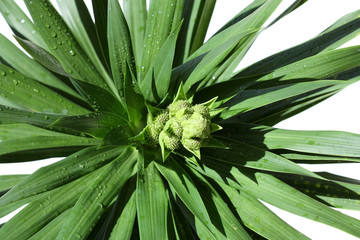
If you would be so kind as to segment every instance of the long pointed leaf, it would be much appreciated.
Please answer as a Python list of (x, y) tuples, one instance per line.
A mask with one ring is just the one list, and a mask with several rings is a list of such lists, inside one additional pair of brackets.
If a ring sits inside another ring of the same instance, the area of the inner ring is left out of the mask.
[(64, 117), (60, 118), (53, 123), (50, 127), (70, 129), (78, 132), (83, 134), (85, 133), (93, 137), (99, 138), (101, 139), (105, 137), (108, 133), (110, 131), (116, 126), (120, 125), (124, 126), (128, 125), (128, 121), (116, 115), (109, 112), (99, 112), (90, 114), (78, 116)]
[(237, 75), (237, 77), (255, 74), (271, 72), (275, 69), (295, 62), (317, 54), (321, 52), (335, 49), (359, 34), (360, 30), (360, 20), (358, 17), (360, 10), (358, 10), (345, 16), (340, 19), (322, 33), (310, 40), (306, 42), (266, 58), (240, 71)]
[(264, 205), (257, 199), (253, 196), (244, 192), (243, 191), (239, 192), (235, 189), (224, 184), (221, 184), (222, 189), (223, 189), (231, 200), (240, 216), (244, 224), (249, 228), (268, 239), (272, 240), (305, 239), (309, 239), (301, 233), (296, 230), (289, 225), (276, 215)]
[(13, 240), (18, 239), (27, 239), (31, 236), (39, 231), (47, 224), (63, 212), (72, 207), (79, 197), (80, 194), (93, 182), (93, 178), (99, 175), (99, 170), (100, 172), (105, 169), (99, 169), (98, 171), (94, 171), (90, 174), (71, 183), (56, 189), (45, 194), (40, 198), (30, 203), (0, 229), (0, 237), (3, 239), (9, 239)]
[(285, 84), (278, 86), (265, 87), (260, 89), (249, 90), (245, 90), (241, 92), (224, 104), (222, 105), (225, 107), (229, 107), (221, 114), (221, 118), (226, 119), (235, 115), (243, 113), (262, 107), (284, 100), (288, 100), (289, 98), (312, 92), (317, 91), (337, 85), (344, 85), (344, 81), (328, 80), (320, 80), (316, 81), (307, 81), (296, 83), (289, 84)]
[[(93, 83), (106, 89), (110, 89), (110, 90), (115, 97), (120, 98), (113, 81), (109, 76), (98, 55), (91, 40), (91, 38), (88, 34), (86, 28), (82, 22), (81, 18), (82, 18), (80, 11), (78, 8), (78, 4), (81, 4), (82, 1), (58, 1), (57, 2), (62, 14), (62, 16), (66, 23), (69, 27), (73, 35), (77, 41), (79, 45), (79, 49), (83, 48), (84, 54), (86, 60), (90, 59), (90, 61), (87, 61), (87, 65), (92, 69), (88, 69), (89, 73), (86, 74), (92, 73), (94, 74), (92, 82)], [(83, 68), (85, 71), (85, 62)], [(72, 52), (76, 52), (75, 48)], [(106, 82), (106, 85), (101, 84)], [(82, 58), (78, 60), (83, 60)]]
[(32, 22), (16, 3), (15, 1), (11, 0), (4, 0), (0, 2), (0, 11), (3, 16), (6, 20), (9, 25), (18, 32), (20, 33), (32, 42), (46, 49), (46, 45), (41, 36)]
[(166, 191), (160, 175), (154, 164), (155, 163), (150, 163), (146, 168), (143, 173), (138, 173), (137, 182), (136, 199), (138, 219), (140, 233), (140, 237), (143, 239), (155, 240), (160, 239), (167, 239), (167, 227), (166, 223), (168, 208), (168, 201)]
[(2, 47), (0, 50), (0, 56), (9, 64), (18, 71), (22, 73), (23, 75), (36, 80), (49, 86), (57, 88), (67, 93), (74, 94), (73, 90), (38, 63), (29, 57), (6, 38), (0, 33), (0, 44)]
[(21, 175), (4, 175), (0, 176), (0, 192), (7, 190), (12, 188), (17, 184), (28, 177), (30, 175), (26, 175), (25, 174)]
[(70, 239), (75, 238), (86, 239), (86, 237), (90, 232), (95, 223), (96, 223), (124, 184), (132, 175), (134, 165), (137, 158), (137, 154), (134, 149), (128, 147), (127, 151), (116, 159), (105, 168), (98, 177), (80, 197), (72, 209), (67, 221), (63, 226), (59, 234), (56, 239)]
[(65, 159), (48, 166), (41, 168), (31, 175), (31, 176), (20, 183), (13, 188), (5, 195), (0, 200), (0, 207), (29, 197), (58, 187), (66, 184), (84, 175), (85, 175), (106, 164), (115, 158), (123, 152), (125, 148), (117, 147), (103, 147), (99, 149), (95, 147), (89, 147), (65, 158)]
[(204, 149), (201, 155), (207, 158), (215, 159), (218, 161), (230, 164), (237, 166), (243, 166), (256, 169), (279, 172), (286, 172), (293, 173), (301, 175), (315, 176), (317, 175), (284, 158), (280, 156), (265, 150), (257, 148), (245, 143), (232, 140), (225, 139), (221, 139), (223, 144), (228, 147), (228, 149), (216, 148)]
[(72, 75), (77, 79), (91, 83), (106, 89), (108, 89), (108, 87), (101, 77), (90, 62), (84, 51), (80, 46), (59, 14), (48, 0), (44, 2), (39, 0), (26, 0), (25, 2), (37, 28), (49, 48), (51, 53), (57, 58), (67, 72)]
[[(175, 46), (177, 38), (181, 25), (178, 25), (170, 34), (162, 46), (154, 60), (151, 67), (154, 69), (149, 71), (146, 76), (141, 83), (141, 89), (144, 95), (145, 99), (151, 102), (158, 102), (168, 94), (168, 89), (170, 85), (172, 65), (175, 52)], [(154, 78), (153, 80), (152, 75)]]
[(117, 0), (110, 0), (108, 4), (108, 29), (107, 31), (108, 37), (109, 55), (112, 73), (113, 79), (116, 86), (119, 92), (123, 92), (125, 77), (128, 66), (131, 73), (135, 73), (136, 69), (134, 59), (130, 34), (125, 17), (124, 16), (119, 3)]
[(86, 146), (97, 145), (101, 143), (99, 140), (91, 138), (80, 137), (76, 136), (59, 133), (54, 132), (36, 127), (24, 124), (2, 124), (0, 127), (0, 155), (3, 155), (12, 153), (16, 153), (20, 151), (39, 149), (50, 148), (74, 146)]
[(172, 28), (173, 21), (173, 17), (176, 6), (176, 0), (152, 0), (150, 3), (149, 11), (147, 19), (145, 33), (143, 43), (141, 66), (139, 70), (140, 72), (141, 79), (144, 78), (151, 67), (155, 58), (159, 52), (162, 46), (168, 37)]
[(123, 0), (123, 9), (129, 28), (131, 34), (131, 38), (134, 54), (136, 64), (136, 72), (139, 72), (141, 66), (140, 66), (142, 54), (143, 44), (144, 35), (145, 31), (147, 16), (146, 4), (146, 0)]
[[(60, 114), (67, 115), (84, 114), (88, 112), (87, 110), (55, 92), (51, 89), (9, 68), (4, 65), (0, 64), (0, 78), (1, 82), (0, 89), (0, 96), (4, 99), (13, 102), (18, 106), (24, 109), (38, 112)], [(46, 97), (47, 101), (43, 102)], [(6, 101), (1, 103), (6, 104)]]
[(284, 149), (294, 151), (300, 153), (305, 153), (345, 157), (360, 158), (360, 135), (358, 134), (336, 131), (309, 131), (289, 130), (273, 128), (265, 126), (245, 124), (238, 123), (236, 124), (229, 124), (225, 129), (227, 136), (241, 141), (245, 141), (256, 146), (273, 150), (278, 149)]
[(55, 239), (59, 232), (60, 232), (62, 224), (64, 224), (70, 212), (70, 210), (69, 209), (62, 213), (44, 227), (30, 238), (29, 239), (29, 240), (46, 239)]

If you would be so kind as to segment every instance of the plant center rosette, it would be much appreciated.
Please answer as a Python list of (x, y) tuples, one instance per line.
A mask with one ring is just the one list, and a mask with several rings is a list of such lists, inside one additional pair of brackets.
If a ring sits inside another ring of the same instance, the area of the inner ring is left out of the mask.
[[(224, 148), (225, 146), (212, 137), (210, 134), (223, 128), (220, 126), (211, 122), (212, 118), (222, 111), (221, 109), (214, 109), (216, 98), (210, 100), (206, 102), (198, 104), (192, 104), (191, 100), (187, 99), (183, 90), (181, 85), (177, 94), (173, 101), (165, 109), (161, 109), (150, 106), (147, 106), (148, 110), (147, 125), (139, 135), (133, 139), (147, 146), (155, 149), (160, 147), (164, 162), (171, 152), (178, 153), (184, 153), (184, 149), (191, 153), (199, 159), (200, 159), (200, 147), (219, 147)], [(196, 162), (195, 158), (192, 159)]]

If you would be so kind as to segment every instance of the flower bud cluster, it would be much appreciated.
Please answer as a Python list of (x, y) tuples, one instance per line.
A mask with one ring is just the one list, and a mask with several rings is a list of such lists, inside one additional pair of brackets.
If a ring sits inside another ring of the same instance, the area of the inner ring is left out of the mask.
[(149, 124), (148, 129), (148, 137), (152, 144), (163, 144), (165, 148), (171, 151), (178, 149), (182, 146), (189, 150), (199, 150), (202, 145), (207, 141), (210, 135), (210, 111), (208, 107), (200, 104), (192, 106), (187, 100), (178, 100), (169, 105), (167, 109), (162, 112), (155, 117), (154, 121)]

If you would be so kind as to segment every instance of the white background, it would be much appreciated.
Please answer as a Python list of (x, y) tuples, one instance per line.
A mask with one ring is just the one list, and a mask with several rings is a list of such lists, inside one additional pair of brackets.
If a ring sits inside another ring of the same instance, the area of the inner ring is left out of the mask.
[[(294, 12), (284, 18), (270, 28), (264, 31), (240, 65), (240, 69), (261, 59), (272, 54), (310, 39), (318, 34), (344, 15), (353, 11), (360, 9), (360, 0), (310, 0)], [(309, 130), (338, 130), (360, 133), (360, 82), (352, 85), (336, 95), (308, 110), (277, 125), (277, 127), (292, 129)], [(317, 240), (353, 240), (359, 239), (341, 231), (313, 221), (302, 218), (275, 208), (271, 207), (277, 214), (294, 227), (312, 239)], [(236, 14), (247, 5), (253, 1), (250, 0), (219, 0), (216, 6), (207, 38)], [(360, 164), (333, 164), (328, 166), (324, 165), (315, 166), (311, 165), (302, 165), (313, 171), (326, 171), (345, 176), (355, 178), (360, 180)], [(37, 165), (33, 163), (27, 164), (0, 164), (0, 175), (24, 173), (31, 173), (41, 166), (56, 161), (57, 159), (39, 161)], [(0, 16), (0, 32), (11, 39), (11, 32), (4, 20)], [(290, 0), (283, 0), (283, 2), (279, 7), (270, 20), (273, 19), (294, 2)], [(360, 35), (358, 37), (343, 46), (360, 45)], [(360, 212), (350, 211), (342, 211), (359, 219), (360, 219)], [(22, 1), (16, 0), (20, 6), (24, 6)], [(2, 218), (0, 223), (5, 221), (9, 218)], [(91, 1), (85, 0), (86, 3)]]

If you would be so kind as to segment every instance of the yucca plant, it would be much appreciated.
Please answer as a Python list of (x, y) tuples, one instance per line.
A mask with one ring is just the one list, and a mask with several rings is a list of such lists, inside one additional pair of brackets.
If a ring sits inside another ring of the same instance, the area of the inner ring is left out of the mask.
[(360, 79), (360, 47), (337, 48), (360, 33), (359, 10), (344, 16), (319, 35), (305, 43), (276, 54), (234, 73), (235, 69), (260, 33), (305, 2), (298, 0), (274, 21), (264, 27), (265, 22), (282, 0), (255, 0), (204, 43), (204, 39), (216, 0), (151, 0), (147, 9), (146, 0), (124, 0), (122, 8), (117, 0), (92, 0), (94, 21), (83, 1), (58, 0), (59, 13), (48, 0), (25, 0), (31, 19), (11, 0), (1, 0), (0, 10), (26, 54), (0, 34), (0, 163), (16, 163), (58, 157), (66, 158), (41, 168), (31, 175), (9, 175), (0, 177), (0, 218), (26, 204), (24, 208), (0, 228), (0, 239), (12, 240), (35, 239), (141, 239), (145, 240), (180, 239), (309, 239), (272, 213), (263, 201), (290, 212), (335, 227), (360, 238), (360, 221), (333, 209), (338, 208), (360, 210), (360, 181), (322, 172), (310, 172), (297, 163), (322, 164), (360, 162), (360, 135), (333, 131), (300, 131), (277, 129), (272, 126), (324, 100)]

